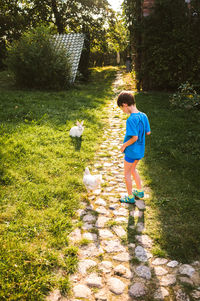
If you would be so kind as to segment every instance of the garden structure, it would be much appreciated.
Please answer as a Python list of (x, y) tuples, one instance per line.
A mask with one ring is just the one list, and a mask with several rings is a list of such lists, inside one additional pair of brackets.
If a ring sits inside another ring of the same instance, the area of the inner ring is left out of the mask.
[(74, 33), (70, 33), (72, 34), (58, 34), (54, 36), (55, 40), (55, 43), (56, 47), (63, 47), (63, 44), (66, 49), (67, 53), (69, 53), (71, 64), (71, 80), (72, 84), (74, 82), (76, 77), (79, 64), (81, 57), (82, 52), (84, 45), (85, 34)]

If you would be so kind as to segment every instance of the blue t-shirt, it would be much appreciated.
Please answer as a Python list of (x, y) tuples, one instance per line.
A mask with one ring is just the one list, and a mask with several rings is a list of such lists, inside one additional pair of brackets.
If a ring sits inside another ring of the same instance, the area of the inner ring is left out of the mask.
[(134, 136), (138, 136), (138, 140), (134, 143), (127, 147), (126, 148), (124, 152), (127, 157), (134, 159), (140, 159), (144, 157), (145, 147), (145, 137), (146, 133), (151, 131), (150, 126), (147, 115), (145, 113), (139, 112), (137, 113), (131, 113), (130, 117), (127, 119), (126, 124), (126, 132), (124, 140), (124, 143), (131, 139), (133, 135)]

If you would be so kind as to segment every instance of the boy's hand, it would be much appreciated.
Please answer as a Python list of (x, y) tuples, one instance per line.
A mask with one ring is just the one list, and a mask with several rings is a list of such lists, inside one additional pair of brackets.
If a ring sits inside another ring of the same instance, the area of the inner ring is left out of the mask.
[(126, 147), (124, 144), (123, 144), (121, 148), (121, 152), (123, 153)]

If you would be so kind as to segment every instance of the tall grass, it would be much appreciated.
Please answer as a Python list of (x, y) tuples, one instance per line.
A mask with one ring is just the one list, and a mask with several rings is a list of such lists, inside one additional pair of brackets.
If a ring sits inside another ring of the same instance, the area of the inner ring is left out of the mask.
[[(69, 286), (68, 275), (76, 270), (77, 262), (77, 249), (69, 244), (68, 236), (75, 226), (76, 220), (76, 211), (79, 207), (80, 202), (84, 197), (85, 188), (82, 183), (82, 176), (85, 166), (93, 163), (94, 154), (98, 147), (106, 124), (106, 114), (105, 105), (112, 96), (111, 84), (114, 79), (116, 68), (93, 69), (90, 83), (77, 85), (70, 90), (59, 92), (21, 91), (15, 89), (12, 80), (5, 80), (6, 72), (0, 74), (0, 118), (1, 122), (0, 129), (0, 156), (1, 160), (0, 175), (0, 185), (1, 190), (0, 199), (0, 283), (1, 287), (0, 294), (0, 300), (43, 300), (46, 294), (55, 287), (59, 287), (64, 292), (68, 292)], [(84, 120), (85, 128), (82, 139), (76, 140), (69, 137), (69, 130), (74, 125), (76, 120)]]

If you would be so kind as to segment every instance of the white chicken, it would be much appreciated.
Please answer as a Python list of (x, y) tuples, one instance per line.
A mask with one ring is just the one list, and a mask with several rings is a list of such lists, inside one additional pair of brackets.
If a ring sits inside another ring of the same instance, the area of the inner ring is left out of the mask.
[(88, 167), (86, 167), (85, 170), (83, 177), (83, 182), (88, 192), (96, 190), (101, 185), (102, 179), (102, 175), (91, 175)]

